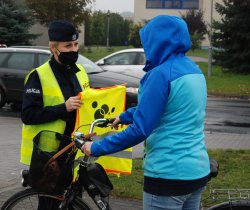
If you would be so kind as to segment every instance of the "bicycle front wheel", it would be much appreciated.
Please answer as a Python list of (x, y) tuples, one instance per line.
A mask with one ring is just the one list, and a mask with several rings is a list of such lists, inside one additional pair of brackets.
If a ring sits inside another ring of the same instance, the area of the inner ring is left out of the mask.
[[(56, 196), (50, 195), (44, 193), (38, 192), (32, 189), (27, 189), (17, 193), (12, 196), (5, 202), (1, 208), (1, 210), (43, 210), (55, 210), (55, 202), (61, 203), (60, 202), (60, 198)], [(83, 202), (81, 198), (77, 197), (70, 203), (70, 206), (66, 207), (65, 206), (65, 210), (91, 210), (91, 209), (87, 204)], [(41, 200), (42, 199), (46, 201), (44, 202), (43, 200), (43, 207), (39, 207), (39, 200)]]
[(236, 201), (232, 202), (225, 202), (214, 206), (209, 208), (208, 210), (249, 210), (250, 208), (250, 201)]

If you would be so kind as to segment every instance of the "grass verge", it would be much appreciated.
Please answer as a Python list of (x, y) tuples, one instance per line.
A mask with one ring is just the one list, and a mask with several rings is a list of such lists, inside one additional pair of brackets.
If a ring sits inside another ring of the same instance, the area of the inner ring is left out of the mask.
[(213, 65), (212, 68), (212, 76), (208, 77), (207, 74), (208, 64), (205, 62), (197, 62), (197, 63), (202, 70), (206, 78), (208, 93), (208, 94), (213, 95), (225, 97), (249, 98), (250, 98), (250, 74), (246, 75), (241, 74), (237, 74), (230, 72), (223, 72), (221, 67), (219, 66)]
[(195, 50), (189, 50), (187, 53), (188, 56), (192, 56), (206, 58), (208, 59), (208, 50), (204, 49), (197, 49)]

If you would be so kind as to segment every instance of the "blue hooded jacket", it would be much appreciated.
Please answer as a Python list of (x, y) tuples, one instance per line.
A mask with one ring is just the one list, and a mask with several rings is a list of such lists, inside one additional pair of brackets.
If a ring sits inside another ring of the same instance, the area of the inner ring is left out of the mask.
[(140, 30), (140, 37), (146, 55), (147, 63), (144, 69), (147, 72), (141, 80), (138, 96), (138, 103), (137, 107), (129, 109), (120, 115), (121, 122), (130, 124), (127, 129), (112, 136), (107, 137), (102, 140), (94, 142), (91, 147), (91, 151), (94, 156), (98, 156), (113, 153), (135, 145), (146, 139), (145, 155), (144, 162), (144, 175), (148, 177), (175, 180), (195, 180), (209, 175), (209, 160), (205, 145), (204, 136), (204, 121), (207, 95), (206, 92), (206, 82), (203, 74), (195, 63), (184, 55), (190, 49), (191, 43), (186, 23), (180, 17), (162, 15), (154, 18)]

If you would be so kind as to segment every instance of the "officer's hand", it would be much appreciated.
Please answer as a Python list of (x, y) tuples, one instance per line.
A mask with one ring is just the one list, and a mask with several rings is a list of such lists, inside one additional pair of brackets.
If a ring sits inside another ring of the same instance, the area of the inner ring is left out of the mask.
[(86, 155), (91, 156), (91, 146), (93, 142), (85, 142), (85, 143), (82, 147), (81, 149)]
[(67, 111), (68, 112), (70, 112), (76, 109), (80, 108), (80, 107), (82, 103), (82, 101), (81, 101), (79, 96), (73, 96), (75, 97), (70, 97), (65, 103)]

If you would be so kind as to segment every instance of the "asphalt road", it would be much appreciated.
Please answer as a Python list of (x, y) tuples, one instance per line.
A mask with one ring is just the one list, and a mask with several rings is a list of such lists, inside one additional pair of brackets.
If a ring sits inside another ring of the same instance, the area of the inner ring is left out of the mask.
[(250, 100), (234, 99), (218, 98), (212, 97), (208, 97), (207, 107), (206, 111), (205, 128), (208, 131), (226, 132), (231, 133), (236, 133), (245, 134), (250, 133)]
[[(208, 97), (205, 122), (206, 130), (213, 131), (222, 132), (245, 133), (250, 133), (250, 100), (242, 99), (232, 99), (212, 97)], [(0, 111), (0, 116), (11, 117), (15, 118), (20, 119), (20, 112), (12, 112), (10, 106), (4, 106)]]

